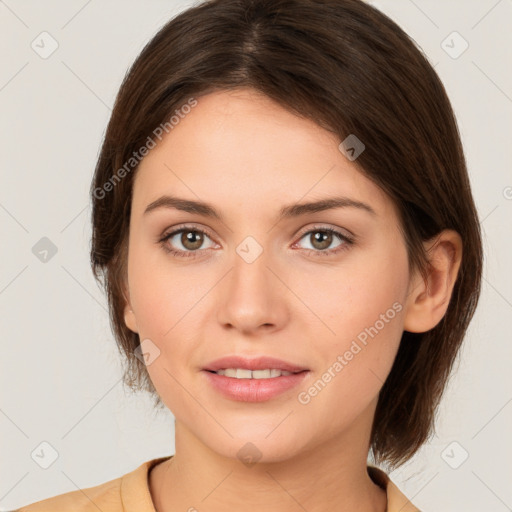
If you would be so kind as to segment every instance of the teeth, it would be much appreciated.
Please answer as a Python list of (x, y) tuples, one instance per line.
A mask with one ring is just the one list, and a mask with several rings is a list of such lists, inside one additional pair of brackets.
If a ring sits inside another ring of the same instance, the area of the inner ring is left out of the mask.
[(256, 370), (252, 371), (247, 369), (234, 369), (230, 368), (228, 369), (220, 369), (214, 373), (221, 375), (234, 378), (243, 379), (260, 379), (271, 378), (290, 375), (292, 374), (292, 372), (276, 369), (272, 369)]

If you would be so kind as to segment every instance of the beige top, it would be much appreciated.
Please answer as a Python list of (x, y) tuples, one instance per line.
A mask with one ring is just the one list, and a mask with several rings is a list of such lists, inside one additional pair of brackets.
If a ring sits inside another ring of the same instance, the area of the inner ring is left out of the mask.
[[(103, 512), (156, 512), (154, 506), (150, 492), (148, 479), (149, 471), (155, 465), (172, 457), (168, 456), (146, 461), (134, 470), (125, 475), (96, 486), (69, 492), (45, 499), (25, 506), (13, 512), (98, 512), (99, 509)], [(387, 492), (387, 512), (420, 512), (401, 492), (384, 471), (374, 466), (368, 466), (368, 472), (372, 480)]]

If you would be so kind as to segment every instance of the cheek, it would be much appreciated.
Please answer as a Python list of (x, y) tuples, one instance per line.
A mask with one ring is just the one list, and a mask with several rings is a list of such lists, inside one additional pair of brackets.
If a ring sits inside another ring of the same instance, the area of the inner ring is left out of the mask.
[[(361, 408), (376, 396), (390, 371), (399, 346), (403, 329), (403, 309), (408, 280), (407, 258), (404, 247), (399, 246), (394, 250), (379, 254), (374, 253), (359, 257), (342, 269), (335, 270), (328, 280), (325, 275), (310, 276), (308, 283), (316, 282), (315, 293), (308, 292), (308, 305), (325, 324), (319, 327), (324, 334), (317, 337), (320, 342), (315, 347), (321, 357), (319, 390), (324, 385), (328, 389), (317, 402), (318, 407), (329, 408), (333, 401), (343, 403), (354, 412)], [(304, 280), (302, 294), (306, 293), (307, 284)], [(339, 410), (340, 415), (346, 414)]]
[(150, 340), (147, 345), (156, 355), (146, 367), (150, 378), (163, 400), (169, 408), (179, 407), (184, 396), (178, 383), (186, 381), (188, 368), (184, 361), (191, 361), (191, 355), (197, 347), (198, 339), (197, 335), (204, 315), (204, 307), (207, 302), (205, 294), (215, 283), (212, 273), (204, 270), (191, 271), (192, 266), (172, 264), (163, 250), (144, 249), (141, 243), (138, 248), (135, 243), (129, 254), (128, 267), (131, 303), (136, 314), (138, 331), (142, 343), (146, 340)]
[(186, 321), (186, 315), (192, 309), (197, 306), (208, 287), (204, 280), (205, 276), (203, 272), (198, 271), (194, 272), (190, 271), (190, 266), (176, 264), (176, 260), (171, 261), (171, 256), (166, 254), (163, 249), (152, 247), (144, 248), (142, 242), (139, 247), (130, 248), (128, 267), (130, 290), (132, 305), (137, 317), (137, 324), (140, 336), (157, 339), (172, 338), (173, 329), (182, 321)]
[(319, 338), (319, 342), (314, 348), (318, 356), (317, 375), (299, 397), (299, 404), (304, 404), (304, 412), (312, 418), (325, 416), (331, 419), (328, 431), (334, 434), (341, 429), (347, 427), (375, 401), (392, 367), (400, 342), (402, 332), (401, 305), (399, 301), (393, 301), (392, 294), (371, 295), (361, 292), (353, 295), (350, 302), (341, 300), (340, 307), (336, 309), (329, 303), (331, 311), (329, 327), (335, 332), (335, 336), (328, 334)]
[(194, 347), (193, 332), (190, 323), (197, 311), (201, 295), (204, 294), (204, 289), (194, 284), (184, 271), (178, 267), (165, 264), (165, 258), (144, 258), (142, 251), (138, 254), (135, 250), (133, 254), (130, 278), (130, 290), (133, 308), (136, 313), (137, 323), (140, 339), (155, 355), (146, 366), (150, 379), (165, 405), (172, 411), (179, 411), (186, 407), (187, 397), (179, 383), (185, 383), (187, 367), (183, 362), (190, 360), (190, 350)]
[(296, 289), (310, 308), (323, 323), (324, 339), (330, 339), (340, 349), (348, 339), (353, 339), (376, 324), (379, 332), (401, 333), (402, 323), (400, 312), (403, 309), (408, 282), (407, 258), (404, 248), (398, 246), (395, 250), (363, 251), (352, 255), (340, 268), (331, 268), (328, 273), (321, 267), (307, 277), (296, 276)]

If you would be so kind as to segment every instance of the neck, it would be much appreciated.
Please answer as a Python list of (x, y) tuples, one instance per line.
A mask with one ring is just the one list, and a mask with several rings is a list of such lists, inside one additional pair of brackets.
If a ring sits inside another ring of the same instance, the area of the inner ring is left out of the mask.
[(372, 414), (362, 415), (349, 431), (335, 437), (329, 437), (322, 443), (301, 450), (283, 460), (271, 460), (263, 454), (255, 465), (244, 464), (237, 458), (223, 456), (207, 447), (181, 422), (176, 421), (176, 454), (170, 459), (158, 465), (150, 474), (150, 489), (157, 512), (170, 512), (176, 510), (200, 510), (206, 507), (211, 512), (224, 512), (233, 510), (281, 512), (295, 512), (302, 509), (311, 512), (339, 511), (382, 512), (386, 510), (386, 492), (373, 482), (367, 473), (367, 458)]

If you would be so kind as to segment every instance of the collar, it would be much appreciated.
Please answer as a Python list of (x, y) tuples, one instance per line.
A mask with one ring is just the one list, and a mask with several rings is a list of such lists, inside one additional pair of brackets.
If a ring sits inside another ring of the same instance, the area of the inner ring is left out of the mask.
[[(120, 491), (123, 508), (125, 512), (156, 512), (149, 489), (148, 476), (152, 467), (171, 458), (171, 456), (153, 459), (145, 462), (132, 472), (128, 473), (121, 478), (121, 486)], [(386, 491), (387, 497), (387, 507), (386, 512), (420, 512), (390, 479), (388, 475), (382, 470), (374, 466), (368, 465), (367, 467), (370, 478), (379, 486)]]
[(368, 473), (373, 482), (375, 483), (385, 490), (387, 495), (387, 507), (386, 512), (420, 512), (392, 481), (384, 471), (376, 466), (368, 465), (367, 467)]

